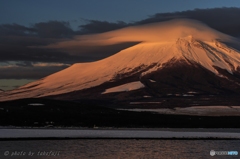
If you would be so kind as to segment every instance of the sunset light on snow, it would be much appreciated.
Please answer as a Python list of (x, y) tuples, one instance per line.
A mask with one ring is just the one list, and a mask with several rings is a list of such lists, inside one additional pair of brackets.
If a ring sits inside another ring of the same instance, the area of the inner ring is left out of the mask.
[[(81, 45), (108, 45), (117, 43), (135, 41), (139, 40), (140, 43), (128, 48), (122, 50), (114, 55), (98, 61), (86, 63), (76, 63), (68, 68), (34, 82), (28, 84), (15, 90), (7, 92), (4, 94), (0, 95), (0, 101), (16, 99), (25, 97), (32, 98), (63, 94), (95, 87), (115, 80), (116, 74), (120, 74), (120, 78), (126, 74), (131, 74), (135, 70), (139, 71), (138, 68), (142, 68), (140, 79), (152, 73), (164, 68), (164, 65), (173, 59), (178, 60), (185, 60), (191, 62), (195, 62), (208, 70), (221, 77), (223, 76), (216, 67), (227, 70), (231, 75), (240, 65), (240, 55), (238, 51), (226, 46), (224, 43), (239, 45), (239, 41), (235, 38), (217, 31), (198, 21), (185, 19), (178, 19), (165, 22), (148, 24), (129, 27), (113, 31), (94, 35), (87, 35), (75, 37), (75, 40), (62, 42), (47, 46), (49, 48), (65, 49), (68, 47), (77, 47), (81, 48)], [(60, 66), (64, 64), (43, 64), (35, 64), (35, 67), (52, 66)]]

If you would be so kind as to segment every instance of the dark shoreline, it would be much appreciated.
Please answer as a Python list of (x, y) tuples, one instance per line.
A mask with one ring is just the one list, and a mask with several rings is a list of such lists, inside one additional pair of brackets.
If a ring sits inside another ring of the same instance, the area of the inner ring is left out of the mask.
[(240, 138), (223, 138), (215, 137), (201, 138), (203, 137), (195, 138), (190, 138), (192, 137), (186, 138), (175, 138), (177, 137), (169, 138), (116, 138), (108, 137), (110, 138), (104, 137), (91, 137), (93, 138), (85, 137), (79, 137), (75, 138), (67, 137), (61, 138), (63, 137), (44, 137), (40, 138), (0, 138), (0, 142), (3, 141), (24, 141), (29, 140), (27, 141), (40, 140), (239, 140), (240, 142)]
[(181, 132), (219, 132), (236, 133), (240, 133), (240, 128), (169, 128), (134, 128), (120, 127), (122, 128), (106, 127), (93, 128), (81, 127), (64, 127), (58, 128), (60, 127), (53, 128), (41, 127), (35, 128), (37, 127), (1, 127), (0, 125), (0, 130), (3, 129), (21, 129), (38, 130), (122, 130), (139, 131), (143, 130), (146, 131), (164, 131)]
[[(166, 128), (240, 128), (240, 116), (204, 116), (182, 115), (174, 115), (160, 114), (148, 112), (134, 112), (114, 109), (93, 104), (80, 103), (68, 101), (63, 101), (38, 98), (35, 99), (31, 98), (32, 99), (24, 99), (13, 101), (4, 102), (0, 102), (1, 107), (0, 112), (0, 126), (5, 127), (11, 126), (14, 127), (40, 127), (53, 128), (60, 127), (65, 128), (69, 127), (96, 128), (109, 128), (113, 129), (126, 128), (141, 128), (145, 129)], [(33, 106), (28, 104), (31, 103), (42, 103), (42, 106)]]

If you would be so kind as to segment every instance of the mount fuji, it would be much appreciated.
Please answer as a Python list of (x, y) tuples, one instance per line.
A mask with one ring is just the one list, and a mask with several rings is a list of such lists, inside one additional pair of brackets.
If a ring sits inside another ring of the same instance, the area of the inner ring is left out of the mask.
[(240, 42), (235, 38), (217, 31), (198, 21), (186, 19), (178, 19), (169, 21), (128, 27), (121, 29), (100, 34), (83, 36), (79, 39), (89, 41), (93, 40), (105, 43), (111, 43), (139, 41), (139, 43), (102, 60), (88, 63), (76, 63), (68, 68), (26, 85), (11, 91), (7, 91), (0, 93), (0, 101), (4, 101), (25, 98), (50, 98), (64, 100), (100, 100), (120, 102), (118, 101), (125, 101), (134, 103), (139, 102), (158, 103), (160, 97), (193, 97), (196, 95), (236, 95), (240, 93)]

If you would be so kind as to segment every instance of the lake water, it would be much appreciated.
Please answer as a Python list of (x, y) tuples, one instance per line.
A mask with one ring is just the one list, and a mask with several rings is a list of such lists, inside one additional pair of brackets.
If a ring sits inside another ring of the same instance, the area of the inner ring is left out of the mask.
[(26, 159), (30, 158), (35, 159), (53, 159), (57, 158), (66, 159), (86, 159), (90, 158), (105, 159), (133, 159), (137, 158), (150, 159), (158, 158), (165, 159), (171, 158), (175, 159), (188, 158), (204, 158), (202, 159), (211, 158), (238, 158), (240, 155), (234, 156), (210, 156), (210, 150), (221, 151), (236, 151), (240, 152), (240, 140), (161, 140), (139, 139), (74, 139), (72, 140), (32, 140), (0, 141), (0, 158), (2, 159), (6, 158), (13, 159)]

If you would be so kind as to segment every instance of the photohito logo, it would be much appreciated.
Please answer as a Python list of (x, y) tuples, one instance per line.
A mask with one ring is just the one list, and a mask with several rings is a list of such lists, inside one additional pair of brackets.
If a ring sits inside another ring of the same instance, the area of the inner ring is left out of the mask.
[(217, 151), (211, 150), (210, 153), (211, 156), (220, 155), (238, 155), (238, 151)]
[(211, 150), (210, 153), (211, 156), (214, 156), (215, 155), (215, 151), (213, 150)]

